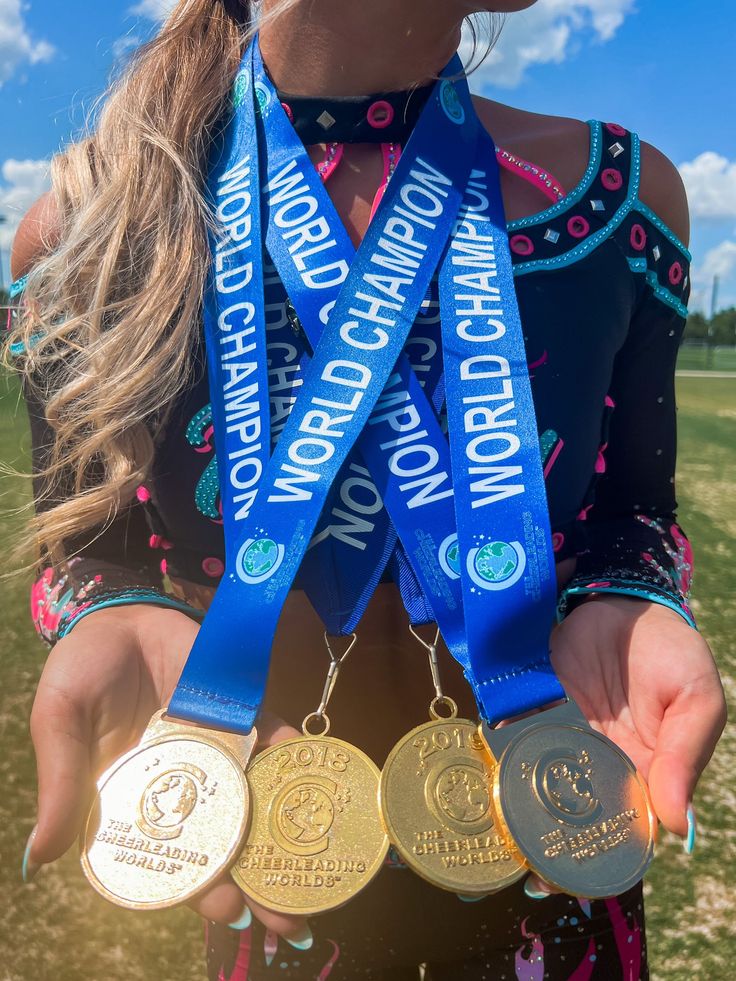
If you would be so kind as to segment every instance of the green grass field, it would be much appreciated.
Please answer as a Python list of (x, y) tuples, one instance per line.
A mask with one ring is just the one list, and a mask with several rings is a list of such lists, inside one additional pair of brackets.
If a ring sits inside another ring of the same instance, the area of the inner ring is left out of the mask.
[[(0, 847), (0, 981), (31, 979), (64, 981), (199, 981), (203, 978), (201, 933), (196, 916), (185, 910), (154, 914), (124, 913), (104, 903), (84, 882), (74, 853), (52, 867), (42, 870), (34, 884), (24, 887), (20, 880), (21, 855), (34, 819), (34, 767), (27, 726), (32, 697), (45, 655), (30, 626), (27, 614), (27, 580), (17, 576), (6, 583), (0, 667), (0, 727), (3, 751), (0, 760)], [(695, 856), (687, 860), (678, 840), (663, 834), (648, 882), (649, 942), (654, 978), (670, 981), (704, 981), (732, 977), (736, 948), (729, 897), (733, 895), (733, 871), (736, 866), (736, 797), (732, 778), (734, 735), (727, 733), (703, 782), (696, 801), (700, 830)], [(736, 379), (679, 378), (680, 459), (678, 484), (682, 521), (695, 545), (697, 565), (694, 608), (719, 661), (731, 707), (736, 701), (736, 617), (734, 611), (736, 532)], [(0, 379), (0, 460), (22, 464), (28, 440), (15, 389)], [(2, 500), (2, 542), (20, 520), (7, 512), (28, 502), (27, 484), (6, 478)]]
[(678, 369), (683, 370), (699, 370), (736, 371), (736, 347), (714, 347), (711, 353), (705, 346), (685, 346), (680, 349), (678, 360)]

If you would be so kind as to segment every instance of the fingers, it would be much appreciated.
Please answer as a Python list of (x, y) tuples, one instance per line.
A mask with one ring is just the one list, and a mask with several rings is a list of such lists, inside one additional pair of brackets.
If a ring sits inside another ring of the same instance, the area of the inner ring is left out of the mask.
[(682, 837), (692, 836), (693, 818), (688, 819), (688, 808), (691, 804), (697, 782), (712, 754), (726, 721), (725, 702), (717, 676), (710, 676), (680, 692), (674, 702), (666, 708), (658, 734), (648, 779), (652, 803), (658, 817), (667, 829)]
[(301, 736), (302, 733), (279, 717), (268, 711), (262, 711), (259, 716), (256, 725), (258, 736), (258, 743), (260, 748), (272, 746), (289, 739)]
[(541, 900), (558, 893), (562, 892), (535, 874), (531, 872), (527, 877), (524, 883), (524, 891), (528, 898), (535, 900)]
[(228, 876), (224, 876), (213, 885), (213, 886), (189, 903), (190, 907), (206, 919), (229, 925), (237, 922), (244, 916), (245, 902), (242, 892)]
[(188, 905), (206, 919), (229, 925), (236, 929), (246, 929), (250, 924), (252, 916), (256, 917), (264, 927), (280, 936), (296, 948), (302, 950), (310, 949), (312, 942), (312, 934), (306, 917), (291, 916), (273, 912), (250, 900), (246, 902), (240, 889), (226, 875), (212, 887)]
[[(243, 893), (228, 877), (224, 877), (213, 887), (190, 904), (204, 918), (228, 925), (236, 929), (247, 929), (254, 915), (266, 929), (280, 936), (297, 949), (306, 950), (312, 945), (312, 933), (305, 917), (291, 916), (274, 912), (249, 899), (245, 901)], [(258, 742), (259, 748), (265, 748), (301, 735), (299, 731), (274, 714), (263, 710), (257, 721)]]
[(271, 911), (250, 899), (246, 903), (256, 918), (269, 930), (282, 937), (293, 946), (301, 950), (309, 949), (312, 944), (312, 934), (306, 917), (285, 915)]
[(31, 732), (36, 755), (38, 779), (38, 813), (37, 826), (26, 860), (33, 868), (52, 861), (60, 856), (72, 845), (79, 833), (89, 801), (92, 782), (90, 767), (89, 731), (82, 710), (63, 692), (48, 685), (42, 685), (39, 689), (31, 715)]

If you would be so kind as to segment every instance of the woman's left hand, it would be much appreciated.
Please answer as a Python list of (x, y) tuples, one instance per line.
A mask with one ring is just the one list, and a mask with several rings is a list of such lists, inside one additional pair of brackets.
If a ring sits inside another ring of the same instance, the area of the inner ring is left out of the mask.
[(665, 827), (683, 838), (688, 832), (687, 813), (698, 779), (710, 758), (726, 722), (726, 706), (718, 672), (708, 645), (677, 613), (661, 605), (627, 597), (599, 595), (581, 604), (551, 633), (552, 662), (566, 690), (595, 729), (601, 731), (626, 752), (648, 782), (654, 811)]

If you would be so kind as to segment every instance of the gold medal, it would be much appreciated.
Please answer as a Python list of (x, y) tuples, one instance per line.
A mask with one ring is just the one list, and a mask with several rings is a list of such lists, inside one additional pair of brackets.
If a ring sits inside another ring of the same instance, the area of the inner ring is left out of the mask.
[(437, 698), (431, 709), (434, 720), (412, 730), (391, 751), (384, 767), (380, 787), (381, 813), (391, 841), (406, 864), (433, 885), (461, 894), (484, 895), (509, 886), (525, 874), (525, 866), (512, 840), (499, 826), (495, 818), (493, 798), (493, 766), (475, 722), (455, 718), (457, 709), (453, 701), (443, 696), (441, 701), (452, 708), (452, 717), (442, 719), (436, 712)]
[[(378, 800), (379, 771), (374, 762), (354, 746), (329, 736), (330, 721), (325, 711), (334, 688), (340, 668), (357, 640), (354, 633), (343, 655), (335, 655), (325, 634), (330, 663), (319, 707), (303, 721), (303, 736), (284, 741), (258, 754), (246, 773), (252, 795), (252, 819), (245, 845), (232, 871), (233, 878), (248, 897), (274, 911), (290, 914), (314, 915), (343, 905), (372, 881), (383, 865), (390, 845), (380, 819)], [(321, 731), (315, 734), (309, 731), (313, 724), (321, 725)]]
[(100, 778), (95, 800), (81, 836), (81, 862), (84, 873), (97, 892), (117, 905), (132, 909), (157, 909), (181, 904), (191, 899), (231, 865), (239, 850), (247, 827), (249, 808), (249, 793), (244, 770), (256, 741), (255, 728), (246, 738), (166, 720), (161, 711), (154, 716), (138, 746), (114, 763)]
[(252, 821), (245, 845), (231, 873), (245, 895), (276, 912), (311, 915), (343, 905), (375, 877), (387, 856), (388, 840), (381, 824), (378, 807), (379, 769), (364, 753), (343, 741), (328, 737), (307, 735), (280, 743), (258, 755), (247, 772), (252, 796)]
[(656, 819), (650, 806), (646, 785), (627, 756), (609, 739), (591, 729), (573, 702), (499, 729), (481, 728), (496, 764), (494, 790), (497, 812), (532, 870), (565, 893), (588, 898), (600, 898), (620, 894), (640, 881), (652, 859)]

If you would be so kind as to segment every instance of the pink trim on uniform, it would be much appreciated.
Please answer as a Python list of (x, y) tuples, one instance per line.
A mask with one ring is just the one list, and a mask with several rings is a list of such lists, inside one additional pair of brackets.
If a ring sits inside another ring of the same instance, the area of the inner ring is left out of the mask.
[(684, 272), (681, 263), (676, 261), (671, 265), (669, 272), (669, 281), (671, 285), (678, 286), (682, 281), (684, 277)]
[[(393, 106), (385, 100), (378, 100), (371, 105), (367, 114), (367, 120), (370, 126), (375, 129), (383, 129), (389, 126), (394, 119), (395, 113)], [(376, 118), (378, 112), (384, 113), (384, 117), (380, 119)]]
[(632, 226), (630, 236), (630, 241), (633, 248), (637, 251), (644, 251), (647, 243), (647, 235), (645, 230), (642, 225), (637, 223)]
[(605, 899), (605, 901), (621, 961), (622, 972), (621, 977), (622, 981), (638, 981), (640, 976), (641, 958), (641, 929), (632, 915), (634, 925), (630, 926), (622, 911), (618, 899)]
[(497, 148), (497, 158), (500, 165), (509, 172), (517, 175), (535, 187), (555, 204), (566, 194), (561, 184), (549, 171), (530, 162), (519, 156), (501, 148)]
[(591, 939), (583, 959), (579, 966), (570, 975), (567, 981), (589, 981), (592, 975), (597, 957), (595, 941)]
[(249, 981), (249, 970), (251, 959), (251, 950), (252, 928), (249, 928), (241, 932), (240, 943), (236, 960), (232, 973), (226, 977), (224, 972), (224, 968), (220, 970), (218, 977), (218, 981)]
[(333, 968), (339, 959), (341, 951), (338, 945), (334, 941), (330, 940), (329, 943), (331, 943), (334, 949), (331, 957), (322, 969), (317, 977), (316, 981), (326, 981), (331, 973)]
[[(373, 220), (384, 195), (389, 181), (401, 157), (402, 149), (400, 144), (396, 143), (382, 143), (381, 148), (383, 160), (383, 173), (382, 182), (375, 195), (372, 205), (369, 221), (369, 223)], [(393, 161), (391, 158), (393, 154)]]
[(606, 168), (601, 175), (601, 182), (606, 189), (614, 191), (619, 190), (623, 184), (623, 177), (620, 171), (614, 168)]
[(510, 242), (511, 250), (516, 254), (523, 256), (528, 256), (534, 253), (534, 245), (532, 241), (528, 236), (522, 234), (518, 234), (511, 237)]
[(564, 441), (562, 438), (558, 438), (558, 440), (544, 467), (543, 476), (546, 478), (550, 472), (560, 453), (564, 445)]
[(590, 224), (582, 215), (575, 215), (568, 220), (567, 229), (570, 235), (575, 238), (582, 239), (590, 232)]

